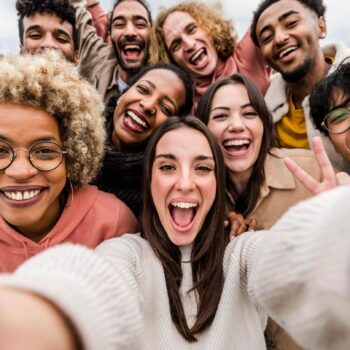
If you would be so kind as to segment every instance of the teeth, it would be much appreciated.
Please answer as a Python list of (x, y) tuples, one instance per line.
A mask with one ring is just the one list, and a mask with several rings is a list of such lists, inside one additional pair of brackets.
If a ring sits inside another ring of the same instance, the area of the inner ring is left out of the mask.
[(4, 193), (7, 198), (18, 201), (27, 200), (36, 197), (42, 191), (38, 190), (33, 190), (31, 191), (26, 191), (22, 192), (18, 191), (14, 192), (5, 191)]
[(249, 145), (250, 143), (250, 141), (248, 140), (230, 140), (226, 142), (225, 141), (224, 146), (241, 146), (246, 144)]
[(287, 55), (291, 52), (297, 49), (297, 47), (295, 46), (293, 47), (288, 48), (280, 53), (279, 56), (281, 58)]
[(176, 202), (178, 203), (172, 203), (171, 205), (175, 207), (180, 207), (178, 208), (186, 209), (193, 208), (198, 206), (198, 203), (181, 202)]
[(127, 114), (130, 118), (138, 124), (144, 127), (144, 128), (148, 128), (146, 123), (141, 119), (133, 112), (132, 111), (128, 111)]
[(204, 51), (204, 48), (203, 48), (198, 51), (197, 52), (191, 59), (190, 61), (193, 65), (195, 62), (201, 55)]
[(130, 45), (125, 45), (124, 48), (124, 50), (140, 50), (140, 47), (138, 45), (132, 44), (128, 44)]

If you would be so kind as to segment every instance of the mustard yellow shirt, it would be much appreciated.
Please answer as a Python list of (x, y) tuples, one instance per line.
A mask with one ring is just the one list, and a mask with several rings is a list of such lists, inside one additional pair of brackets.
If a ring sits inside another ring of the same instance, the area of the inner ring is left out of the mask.
[(281, 143), (281, 147), (286, 148), (297, 148), (310, 149), (307, 137), (305, 117), (303, 109), (296, 109), (293, 102), (291, 95), (289, 95), (288, 99), (289, 109), (288, 114), (282, 117), (280, 121), (275, 124), (276, 130)]

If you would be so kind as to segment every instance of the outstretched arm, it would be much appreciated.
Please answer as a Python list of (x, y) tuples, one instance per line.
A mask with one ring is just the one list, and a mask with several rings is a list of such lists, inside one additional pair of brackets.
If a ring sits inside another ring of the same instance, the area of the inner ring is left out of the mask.
[(323, 181), (319, 182), (297, 165), (293, 160), (288, 157), (284, 159), (284, 163), (294, 176), (314, 195), (336, 187), (337, 186), (346, 184), (350, 184), (350, 176), (343, 172), (336, 174), (324, 148), (321, 138), (317, 136), (313, 139), (312, 143), (315, 156), (318, 164), (320, 168), (323, 179)]

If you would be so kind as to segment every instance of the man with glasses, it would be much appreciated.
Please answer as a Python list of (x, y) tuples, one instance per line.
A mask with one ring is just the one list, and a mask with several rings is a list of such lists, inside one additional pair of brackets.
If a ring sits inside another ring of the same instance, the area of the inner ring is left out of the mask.
[(350, 58), (348, 62), (341, 65), (334, 72), (323, 79), (316, 84), (310, 95), (310, 99), (311, 117), (314, 124), (319, 131), (324, 135), (329, 138), (337, 152), (344, 158), (347, 163), (346, 171), (350, 174)]

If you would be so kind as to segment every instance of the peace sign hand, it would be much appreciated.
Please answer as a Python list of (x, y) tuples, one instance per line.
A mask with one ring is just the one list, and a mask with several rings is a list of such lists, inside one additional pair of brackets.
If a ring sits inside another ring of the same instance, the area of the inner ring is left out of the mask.
[(350, 177), (347, 173), (341, 172), (336, 174), (324, 148), (321, 138), (318, 136), (313, 138), (312, 142), (314, 154), (322, 175), (323, 181), (319, 182), (311, 176), (300, 167), (291, 159), (287, 157), (284, 159), (284, 163), (291, 172), (304, 186), (307, 189), (314, 195), (315, 195), (340, 185), (350, 184)]

